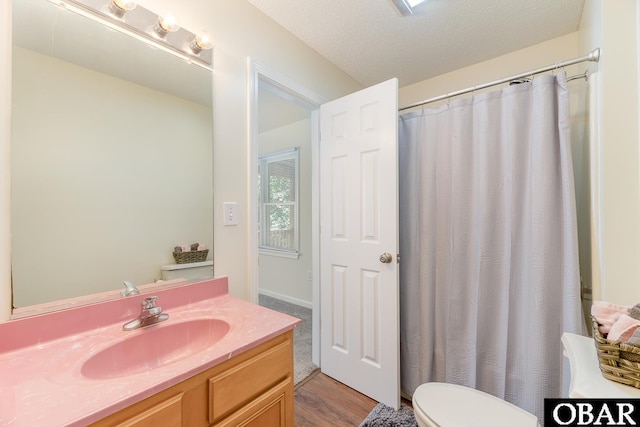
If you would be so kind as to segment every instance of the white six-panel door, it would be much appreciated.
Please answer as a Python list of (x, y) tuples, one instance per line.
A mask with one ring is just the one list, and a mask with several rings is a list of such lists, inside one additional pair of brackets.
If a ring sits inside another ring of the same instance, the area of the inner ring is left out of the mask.
[(397, 79), (393, 79), (323, 105), (320, 111), (321, 132), (320, 147), (320, 225), (321, 365), (324, 373), (386, 405), (397, 408), (400, 402), (399, 357), (398, 221), (397, 168)]

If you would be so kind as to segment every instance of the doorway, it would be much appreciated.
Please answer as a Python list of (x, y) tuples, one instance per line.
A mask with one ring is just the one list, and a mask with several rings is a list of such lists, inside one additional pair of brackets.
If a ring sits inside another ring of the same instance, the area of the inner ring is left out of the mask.
[(250, 295), (253, 302), (302, 319), (304, 324), (294, 331), (295, 381), (298, 382), (320, 365), (319, 356), (318, 224), (317, 215), (314, 211), (318, 185), (317, 174), (318, 126), (319, 106), (324, 100), (287, 77), (249, 60), (249, 166), (250, 170), (249, 191), (249, 222), (250, 256), (249, 263)]

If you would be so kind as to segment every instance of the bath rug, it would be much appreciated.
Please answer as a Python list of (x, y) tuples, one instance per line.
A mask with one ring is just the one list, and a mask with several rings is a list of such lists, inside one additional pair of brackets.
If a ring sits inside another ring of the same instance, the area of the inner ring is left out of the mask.
[(360, 425), (359, 427), (417, 427), (417, 423), (414, 416), (413, 409), (405, 404), (401, 404), (400, 408), (397, 412), (392, 408), (381, 403), (379, 403), (368, 415)]

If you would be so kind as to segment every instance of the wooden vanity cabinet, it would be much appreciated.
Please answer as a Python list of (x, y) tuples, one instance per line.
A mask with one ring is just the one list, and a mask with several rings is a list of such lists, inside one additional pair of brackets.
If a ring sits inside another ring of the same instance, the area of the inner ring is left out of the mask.
[(158, 427), (186, 426), (190, 427), (209, 426), (294, 427), (293, 396), (293, 331), (289, 331), (255, 348), (240, 354), (222, 363), (92, 424), (97, 427), (111, 426)]

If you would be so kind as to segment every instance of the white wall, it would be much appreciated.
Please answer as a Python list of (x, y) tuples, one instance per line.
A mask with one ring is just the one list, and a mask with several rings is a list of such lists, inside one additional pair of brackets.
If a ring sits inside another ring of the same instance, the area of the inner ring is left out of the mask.
[(603, 52), (602, 75), (603, 80), (601, 105), (602, 123), (603, 208), (604, 264), (602, 290), (602, 298), (609, 301), (631, 305), (640, 302), (640, 231), (640, 212), (638, 116), (638, 89), (636, 0), (626, 0), (613, 2), (602, 2), (602, 46)]
[(599, 141), (594, 151), (596, 156), (598, 193), (599, 203), (596, 207), (595, 227), (601, 231), (594, 254), (594, 276), (599, 283), (594, 283), (594, 298), (621, 304), (632, 305), (640, 301), (640, 221), (640, 154), (638, 144), (638, 8), (636, 0), (619, 0), (614, 2), (593, 0), (586, 0), (580, 33), (583, 46), (600, 45), (602, 54), (599, 76), (599, 117), (597, 121)]
[(11, 0), (0, 0), (0, 321), (9, 318), (11, 310), (11, 272), (10, 227), (10, 134), (11, 110), (11, 34), (12, 30), (11, 19)]
[(300, 258), (292, 259), (263, 254), (259, 254), (259, 284), (260, 292), (304, 306), (311, 307), (312, 299), (311, 281), (307, 278), (312, 269), (311, 248), (312, 244), (311, 222), (311, 123), (309, 118), (298, 122), (259, 134), (259, 151), (260, 155), (297, 147), (299, 148), (299, 214)]
[(22, 48), (14, 47), (13, 57), (12, 178), (12, 269), (15, 307), (20, 307), (122, 288), (123, 279), (138, 284), (150, 283), (160, 278), (160, 266), (175, 263), (171, 254), (174, 246), (198, 242), (212, 247), (213, 224), (211, 195), (213, 190), (211, 108)]
[[(599, 110), (599, 97), (602, 87), (602, 72), (600, 72), (600, 63), (590, 65), (591, 76), (589, 83), (590, 92), (587, 96), (589, 121), (588, 137), (590, 141), (589, 152), (589, 177), (590, 205), (589, 212), (591, 245), (591, 252), (588, 258), (591, 271), (590, 277), (591, 295), (584, 294), (585, 313), (589, 309), (592, 301), (601, 299), (602, 271), (603, 262), (602, 257), (602, 208), (601, 197), (602, 193), (601, 144), (601, 138), (599, 132), (601, 121)], [(590, 51), (597, 48), (601, 48), (602, 43), (601, 32), (601, 0), (585, 0), (579, 31), (580, 44), (582, 51)], [(581, 269), (585, 259), (581, 257)]]

